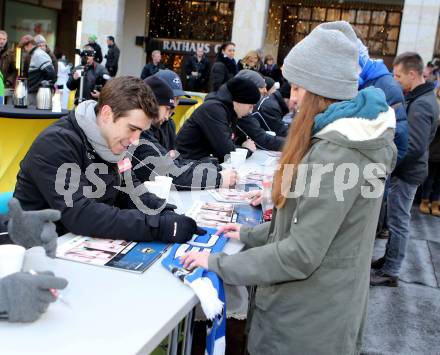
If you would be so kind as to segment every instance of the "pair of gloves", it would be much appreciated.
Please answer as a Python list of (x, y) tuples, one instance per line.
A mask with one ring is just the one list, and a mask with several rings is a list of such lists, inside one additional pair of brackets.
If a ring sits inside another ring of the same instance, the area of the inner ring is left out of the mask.
[(160, 217), (159, 222), (159, 228), (156, 235), (153, 234), (154, 239), (168, 243), (185, 243), (191, 239), (194, 234), (199, 235), (204, 235), (206, 231), (198, 227), (195, 221), (191, 218), (184, 215), (180, 215), (174, 212), (169, 211), (165, 211)]
[[(18, 272), (0, 279), (0, 317), (13, 322), (31, 322), (37, 320), (47, 309), (50, 303), (55, 301), (57, 297), (52, 294), (56, 289), (64, 289), (68, 284), (67, 280), (57, 277), (50, 271), (39, 271), (36, 275), (26, 272)], [(46, 256), (55, 257), (58, 236), (54, 222), (60, 219), (60, 212), (55, 210), (48, 210), (24, 212), (17, 199), (13, 198), (9, 203), (9, 211), (8, 233), (10, 238), (14, 243), (30, 249), (26, 251), (23, 269), (28, 269), (40, 270), (44, 267)]]

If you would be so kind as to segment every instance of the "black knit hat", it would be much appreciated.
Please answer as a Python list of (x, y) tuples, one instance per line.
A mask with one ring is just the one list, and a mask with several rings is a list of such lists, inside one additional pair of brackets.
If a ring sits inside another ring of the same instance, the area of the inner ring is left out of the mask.
[(155, 95), (157, 101), (160, 106), (164, 106), (175, 107), (175, 104), (173, 91), (166, 82), (159, 78), (154, 76), (150, 76), (143, 81), (152, 89), (152, 90)]
[(268, 91), (274, 86), (275, 82), (276, 81), (271, 78), (272, 77), (265, 76), (264, 75), (264, 79), (266, 84), (266, 90)]
[(281, 86), (279, 90), (283, 98), (290, 99), (291, 90), (291, 86), (290, 85), (286, 80)]
[(251, 81), (247, 79), (235, 77), (231, 79), (226, 83), (227, 88), (231, 94), (232, 100), (239, 103), (250, 104), (256, 104), (260, 99), (260, 92), (256, 85)]

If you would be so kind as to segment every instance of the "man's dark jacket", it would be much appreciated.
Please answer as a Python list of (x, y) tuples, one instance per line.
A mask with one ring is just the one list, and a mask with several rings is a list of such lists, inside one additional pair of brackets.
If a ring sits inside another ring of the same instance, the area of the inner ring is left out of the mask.
[(120, 51), (118, 47), (114, 44), (108, 46), (108, 51), (106, 57), (106, 62), (105, 66), (109, 73), (112, 77), (116, 76), (116, 74), (118, 70), (118, 64), (120, 53)]
[(141, 78), (142, 80), (146, 79), (146, 78), (154, 75), (161, 69), (166, 69), (166, 67), (160, 62), (156, 65), (155, 65), (151, 62), (152, 63), (147, 63), (143, 68), (141, 74)]
[(219, 173), (221, 169), (218, 165), (209, 160), (196, 161), (184, 159), (180, 156), (173, 158), (166, 154), (170, 151), (164, 147), (166, 136), (164, 136), (159, 128), (152, 126), (149, 130), (142, 132), (140, 144), (134, 154), (133, 164), (135, 173), (140, 181), (154, 180), (155, 175), (165, 176), (166, 175), (173, 178), (173, 183), (177, 190), (187, 190), (201, 188), (215, 188), (219, 186), (221, 177)]
[[(106, 69), (103, 65), (96, 63), (92, 63), (94, 64), (86, 66), (86, 74), (84, 78), (83, 95), (83, 100), (97, 100), (91, 96), (91, 92), (95, 89), (95, 85), (105, 85), (106, 81), (103, 76), (108, 73)], [(74, 80), (73, 75), (76, 70), (80, 69), (80, 66), (78, 66), (69, 74), (69, 78), (66, 85), (70, 90), (76, 90), (75, 94), (75, 98), (78, 98), (80, 93), (80, 78)]]
[[(61, 223), (58, 223), (57, 230), (60, 235), (66, 232), (71, 232), (75, 234), (96, 237), (141, 241), (150, 240), (157, 237), (160, 214), (148, 215), (137, 209), (128, 194), (117, 189), (125, 186), (126, 179), (131, 176), (135, 187), (141, 184), (132, 170), (120, 175), (117, 164), (109, 163), (100, 158), (94, 150), (76, 121), (75, 111), (71, 111), (68, 116), (62, 118), (42, 132), (36, 139), (21, 163), (14, 195), (20, 202), (24, 210), (39, 210), (49, 208), (61, 211)], [(146, 192), (140, 197), (145, 206), (153, 210), (165, 205), (165, 200), (159, 199), (154, 195)], [(68, 178), (64, 179), (66, 173), (61, 173), (56, 186), (57, 171), (64, 164), (77, 165), (81, 172), (79, 176), (75, 176), (72, 169), (68, 170)], [(79, 179), (78, 187), (72, 195), (73, 206), (69, 208), (63, 195), (58, 193), (65, 189), (75, 187), (75, 177)], [(84, 187), (94, 192), (101, 191), (101, 197), (85, 197)], [(88, 181), (93, 173), (102, 180), (99, 184)], [(99, 163), (99, 168), (88, 167), (94, 163)]]
[(219, 90), (222, 85), (237, 74), (238, 70), (237, 66), (234, 60), (232, 60), (226, 57), (221, 53), (219, 53), (216, 58), (216, 62), (212, 65), (210, 76), (210, 92), (215, 92)]
[(6, 88), (14, 88), (15, 80), (17, 75), (17, 71), (15, 65), (15, 52), (11, 49), (8, 48), (8, 42), (5, 46), (0, 52), (0, 71), (2, 72), (5, 85)]
[(184, 71), (185, 69), (185, 74), (187, 79), (191, 78), (191, 72), (199, 72), (199, 77), (196, 79), (199, 86), (201, 87), (207, 83), (209, 79), (210, 67), (210, 62), (204, 55), (199, 62), (196, 55), (190, 57), (185, 64)]
[[(177, 135), (176, 144), (177, 149), (185, 159), (199, 160), (211, 155), (217, 158), (220, 162), (224, 162), (224, 156), (237, 148), (241, 147), (235, 144), (237, 136), (236, 129), (238, 119), (233, 107), (233, 103), (231, 94), (227, 88), (225, 83), (218, 91), (207, 96), (204, 103), (196, 109), (189, 119), (184, 124)], [(248, 156), (252, 153), (248, 152)]]
[(237, 123), (237, 130), (236, 128), (237, 138), (236, 143), (240, 145), (249, 138), (253, 140), (257, 148), (264, 150), (281, 151), (285, 142), (285, 137), (273, 136), (269, 134), (261, 127), (259, 122), (257, 118), (253, 114), (239, 119)]
[(286, 137), (288, 132), (289, 126), (282, 121), (283, 118), (289, 111), (288, 107), (279, 91), (275, 91), (274, 93), (268, 96), (262, 98), (255, 106), (254, 111), (254, 115), (260, 124), (263, 129), (267, 131), (273, 131), (277, 136)]
[(429, 147), (436, 133), (439, 114), (439, 107), (434, 92), (434, 84), (428, 82), (418, 86), (405, 96), (407, 116), (408, 118), (409, 136), (407, 153), (402, 161), (392, 174), (398, 177), (410, 184), (419, 185), (423, 183), (428, 174), (428, 167)]

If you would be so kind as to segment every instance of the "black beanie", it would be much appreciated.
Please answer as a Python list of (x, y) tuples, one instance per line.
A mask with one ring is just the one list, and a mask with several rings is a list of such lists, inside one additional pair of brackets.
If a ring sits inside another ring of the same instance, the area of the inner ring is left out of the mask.
[(286, 80), (281, 86), (279, 90), (283, 98), (290, 99), (291, 90), (291, 86), (290, 85)]
[(165, 81), (159, 78), (154, 76), (150, 76), (143, 81), (152, 89), (157, 101), (160, 106), (168, 106), (174, 108), (175, 106), (174, 95), (172, 90)]
[(227, 88), (231, 94), (232, 100), (239, 103), (250, 104), (256, 104), (260, 99), (261, 94), (258, 88), (253, 82), (248, 79), (237, 77), (230, 79), (226, 84)]
[(271, 78), (272, 77), (265, 76), (264, 78), (266, 85), (266, 90), (268, 91), (274, 86), (275, 82), (276, 81)]

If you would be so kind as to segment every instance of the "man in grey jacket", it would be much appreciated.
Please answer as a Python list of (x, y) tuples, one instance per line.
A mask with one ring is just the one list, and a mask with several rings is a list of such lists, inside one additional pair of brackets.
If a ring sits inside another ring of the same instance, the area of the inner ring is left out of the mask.
[(409, 238), (409, 228), (411, 216), (411, 209), (418, 186), (423, 183), (428, 174), (428, 168), (429, 146), (435, 135), (439, 113), (439, 109), (433, 89), (434, 85), (423, 78), (423, 61), (419, 54), (412, 52), (405, 52), (396, 57), (393, 64), (395, 78), (400, 84), (405, 94), (405, 102), (408, 120), (409, 141), (406, 155), (392, 175), (389, 189), (387, 213), (390, 236), (384, 257), (372, 262), (372, 271), (370, 281), (371, 286), (389, 286), (394, 287), (398, 286), (398, 276), (405, 254)]

